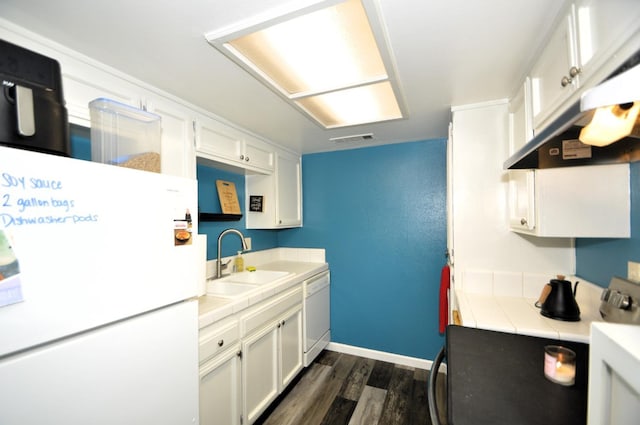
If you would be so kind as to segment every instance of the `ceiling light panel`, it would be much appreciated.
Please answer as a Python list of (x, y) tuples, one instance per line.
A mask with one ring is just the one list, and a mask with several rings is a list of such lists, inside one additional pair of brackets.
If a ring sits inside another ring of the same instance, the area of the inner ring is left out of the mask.
[(386, 47), (381, 21), (369, 17), (377, 18), (374, 0), (350, 0), (339, 2), (334, 1), (314, 1), (309, 10), (297, 10), (282, 14), (227, 33), (210, 33), (205, 36), (210, 43), (280, 95), (298, 109), (305, 113), (326, 128), (332, 128), (402, 118), (403, 103), (397, 100), (400, 93), (399, 87), (394, 86), (393, 68), (388, 51), (380, 51), (380, 47)]
[(289, 20), (230, 41), (229, 45), (248, 62), (262, 71), (289, 96), (304, 93), (316, 93), (358, 85), (365, 81), (387, 78), (386, 71), (362, 4), (357, 0), (351, 0), (340, 4)]
[(390, 82), (383, 82), (373, 85), (369, 85), (312, 96), (297, 100), (297, 103), (325, 127), (334, 128), (402, 118), (402, 114), (397, 103)]

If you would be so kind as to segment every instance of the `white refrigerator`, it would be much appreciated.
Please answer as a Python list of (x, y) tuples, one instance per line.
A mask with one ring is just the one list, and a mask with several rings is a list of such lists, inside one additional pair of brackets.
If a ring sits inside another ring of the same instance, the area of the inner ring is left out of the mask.
[(0, 425), (59, 424), (177, 425), (198, 423), (197, 284), (197, 254), (192, 235), (196, 234), (197, 181), (177, 177), (8, 148), (0, 146)]

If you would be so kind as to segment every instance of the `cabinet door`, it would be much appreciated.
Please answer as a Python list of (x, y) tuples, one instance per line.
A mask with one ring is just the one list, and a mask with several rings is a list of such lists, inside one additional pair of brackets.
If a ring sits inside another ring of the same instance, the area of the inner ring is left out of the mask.
[(214, 160), (221, 160), (235, 164), (240, 164), (243, 160), (241, 159), (242, 151), (242, 138), (240, 133), (214, 120), (207, 117), (198, 117), (196, 124), (196, 147), (197, 153), (207, 158)]
[(240, 344), (236, 346), (214, 358), (200, 367), (200, 388), (199, 403), (200, 425), (241, 425), (241, 367)]
[(280, 344), (280, 385), (281, 390), (286, 387), (303, 367), (302, 325), (302, 309), (298, 308), (287, 315), (279, 322)]
[(243, 341), (242, 381), (243, 401), (243, 416), (248, 424), (252, 424), (276, 397), (279, 391), (278, 380), (278, 329), (272, 321), (269, 325)]
[(530, 79), (526, 77), (525, 81), (516, 95), (510, 102), (509, 108), (510, 118), (510, 138), (509, 155), (512, 155), (526, 144), (533, 136), (531, 117), (531, 111), (530, 102), (531, 98), (530, 85)]
[(532, 231), (536, 228), (535, 201), (535, 172), (532, 170), (513, 170), (509, 172), (509, 194), (510, 228), (516, 230)]
[(196, 178), (195, 153), (195, 148), (193, 128), (193, 118), (189, 109), (171, 101), (158, 97), (154, 97), (146, 102), (148, 110), (161, 116), (162, 133), (161, 144), (161, 165), (162, 173), (189, 178)]
[(248, 135), (245, 140), (243, 153), (242, 157), (248, 166), (258, 168), (267, 172), (270, 173), (274, 170), (274, 153), (272, 148), (267, 144), (259, 140), (255, 140)]
[(574, 20), (573, 12), (569, 11), (557, 28), (550, 39), (531, 72), (533, 124), (536, 130), (544, 126), (545, 120), (551, 116), (571, 94), (577, 87), (576, 79), (569, 76), (571, 68), (578, 68), (575, 43)]
[(573, 167), (565, 167), (536, 170), (535, 175), (536, 216), (537, 224), (536, 234), (540, 236), (555, 237), (585, 237), (628, 238), (630, 234), (630, 184), (629, 163)]
[(288, 227), (301, 226), (302, 222), (302, 204), (301, 169), (300, 158), (286, 155), (278, 153), (277, 157), (276, 172), (276, 196), (277, 200), (276, 209), (276, 226)]
[(582, 71), (581, 81), (594, 75), (599, 68), (607, 68), (605, 75), (596, 76), (596, 80), (588, 83), (597, 84), (613, 70), (620, 65), (620, 61), (626, 58), (627, 54), (615, 54), (618, 50), (633, 34), (638, 32), (638, 22), (640, 18), (640, 2), (636, 0), (577, 0), (576, 5), (576, 19), (578, 39), (580, 67)]
[[(118, 81), (107, 77), (96, 71), (95, 74), (86, 75), (90, 81), (85, 78), (81, 78), (75, 75), (63, 74), (63, 82), (65, 101), (69, 117), (69, 122), (89, 128), (91, 124), (90, 120), (89, 103), (93, 100), (99, 98), (105, 98), (113, 100), (136, 107), (140, 107), (140, 100), (138, 92), (132, 85), (128, 85), (122, 81)], [(101, 84), (96, 84), (97, 80)]]

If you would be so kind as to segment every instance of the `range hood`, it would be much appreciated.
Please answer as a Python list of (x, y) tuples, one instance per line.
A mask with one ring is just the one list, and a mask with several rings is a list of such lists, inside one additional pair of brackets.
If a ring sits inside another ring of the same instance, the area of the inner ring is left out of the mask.
[(581, 143), (580, 138), (583, 128), (589, 124), (598, 108), (614, 106), (618, 111), (625, 112), (632, 108), (636, 113), (640, 102), (640, 53), (637, 53), (609, 78), (599, 85), (584, 92), (579, 101), (573, 104), (562, 114), (502, 164), (505, 169), (534, 169), (640, 161), (640, 122), (636, 120), (629, 135), (605, 146), (597, 146)]

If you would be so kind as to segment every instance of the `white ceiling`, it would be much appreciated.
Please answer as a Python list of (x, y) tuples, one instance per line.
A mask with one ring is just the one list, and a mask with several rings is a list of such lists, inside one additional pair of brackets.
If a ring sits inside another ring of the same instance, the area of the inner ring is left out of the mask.
[(104, 1), (70, 0), (0, 0), (0, 16), (38, 34), (42, 35), (173, 94), (279, 144), (303, 153), (319, 152), (365, 146), (361, 142), (336, 144), (329, 142), (328, 138), (373, 132), (375, 140), (366, 145), (393, 143), (446, 137), (451, 106), (510, 97), (516, 89), (562, 2), (555, 0), (378, 0), (409, 113), (408, 119), (397, 121), (330, 130), (325, 130), (294, 109), (207, 43), (203, 34), (227, 27), (286, 4), (307, 4), (315, 0), (114, 0)]

